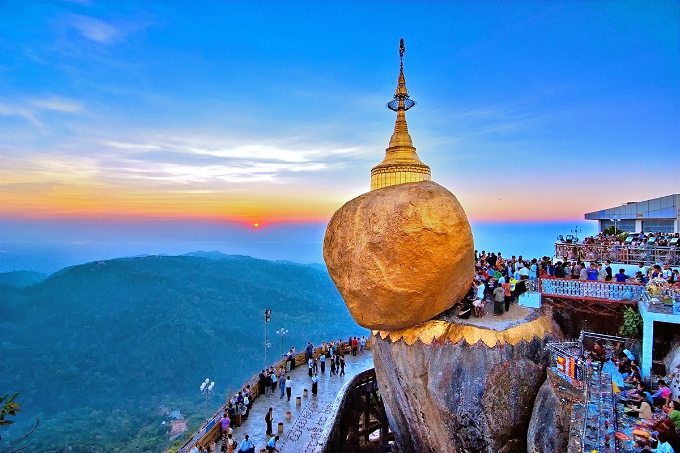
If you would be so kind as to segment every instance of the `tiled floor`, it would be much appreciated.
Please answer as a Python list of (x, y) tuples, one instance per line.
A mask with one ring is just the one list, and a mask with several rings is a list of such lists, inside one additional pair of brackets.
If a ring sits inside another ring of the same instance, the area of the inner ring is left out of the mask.
[[(280, 392), (278, 387), (275, 394), (268, 397), (259, 397), (253, 403), (248, 419), (239, 427), (233, 430), (235, 439), (240, 443), (247, 433), (254, 442), (258, 453), (267, 443), (265, 415), (269, 407), (273, 407), (274, 420), (273, 427), (276, 434), (279, 421), (283, 422), (284, 432), (277, 434), (281, 437), (276, 446), (282, 452), (299, 452), (314, 451), (316, 440), (323, 429), (338, 392), (342, 385), (356, 375), (373, 367), (372, 353), (368, 350), (354, 357), (349, 354), (345, 356), (346, 361), (345, 376), (330, 376), (330, 366), (326, 367), (326, 373), (319, 373), (318, 393), (315, 397), (311, 393), (311, 380), (308, 375), (307, 367), (299, 366), (289, 374), (293, 383), (291, 399), (288, 403), (286, 396), (279, 398)], [(291, 411), (291, 420), (286, 419), (286, 411)], [(301, 397), (301, 406), (296, 405), (297, 396)], [(308, 389), (308, 397), (303, 396), (303, 389)]]

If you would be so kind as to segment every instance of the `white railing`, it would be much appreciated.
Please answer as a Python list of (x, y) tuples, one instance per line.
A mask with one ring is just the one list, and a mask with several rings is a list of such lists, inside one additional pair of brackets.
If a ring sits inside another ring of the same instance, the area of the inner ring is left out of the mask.
[(579, 297), (597, 298), (615, 300), (621, 300), (628, 291), (632, 301), (640, 300), (645, 286), (636, 284), (617, 283), (596, 281), (589, 281), (569, 279), (554, 279), (542, 278), (540, 282), (541, 293), (547, 295), (555, 295)]
[(680, 248), (677, 246), (663, 246), (649, 245), (644, 247), (629, 245), (607, 245), (581, 244), (561, 242), (555, 243), (555, 256), (559, 258), (568, 260), (597, 261), (611, 260), (611, 262), (634, 265), (642, 262), (646, 264), (666, 263), (670, 265), (680, 265)]

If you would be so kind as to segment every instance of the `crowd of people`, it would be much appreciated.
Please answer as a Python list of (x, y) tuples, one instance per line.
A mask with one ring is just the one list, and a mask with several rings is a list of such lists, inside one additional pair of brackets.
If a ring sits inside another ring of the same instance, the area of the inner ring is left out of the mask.
[(506, 261), (501, 252), (488, 254), (484, 251), (480, 254), (475, 249), (475, 275), (472, 288), (464, 299), (458, 314), (460, 318), (467, 319), (472, 316), (481, 317), (487, 315), (486, 303), (493, 300), (493, 314), (498, 317), (510, 310), (510, 306), (516, 303), (519, 296), (527, 290), (526, 284), (527, 280), (536, 279), (539, 271), (539, 262), (535, 259), (525, 261), (521, 255), (518, 259), (514, 256)]
[[(624, 412), (631, 416), (636, 416), (648, 427), (652, 433), (656, 433), (657, 448), (662, 447), (667, 443), (671, 448), (678, 448), (680, 444), (680, 398), (676, 401), (672, 400), (672, 393), (665, 380), (659, 379), (658, 388), (654, 393), (643, 380), (637, 360), (630, 350), (624, 348), (621, 343), (617, 343), (616, 349), (610, 358), (602, 341), (598, 340), (586, 355), (588, 363), (610, 373), (618, 372), (624, 379), (617, 384), (613, 379), (613, 388), (616, 393), (620, 393), (619, 401), (625, 404)], [(642, 442), (640, 446), (651, 450), (651, 439)]]
[[(295, 369), (297, 354), (293, 346), (281, 364), (264, 369), (258, 375), (256, 392), (248, 383), (236, 394), (225, 405), (222, 417), (218, 421), (221, 432), (222, 445), (221, 450), (228, 453), (254, 453), (256, 446), (252, 439), (246, 434), (240, 444), (234, 437), (234, 428), (240, 427), (243, 422), (248, 419), (254, 398), (261, 396), (268, 398), (276, 395), (279, 388), (278, 395), (280, 399), (286, 397), (289, 402), (291, 398), (293, 382), (287, 371)], [(312, 395), (317, 395), (318, 391), (319, 374), (325, 375), (328, 362), (330, 376), (345, 376), (345, 354), (359, 355), (365, 351), (367, 340), (365, 336), (359, 337), (355, 336), (344, 342), (340, 340), (327, 343), (323, 342), (321, 346), (317, 348), (308, 342), (304, 352), (310, 380)], [(279, 451), (276, 444), (279, 440), (279, 436), (274, 433), (273, 425), (274, 419), (274, 408), (270, 407), (265, 416), (267, 442), (264, 447), (270, 453)], [(189, 453), (201, 453), (206, 450), (195, 445)]]
[(593, 245), (601, 245), (605, 246), (624, 245), (634, 248), (648, 246), (678, 246), (680, 242), (680, 233), (671, 233), (649, 232), (648, 233), (620, 234), (616, 235), (600, 233), (594, 236), (589, 236), (582, 240), (582, 244)]

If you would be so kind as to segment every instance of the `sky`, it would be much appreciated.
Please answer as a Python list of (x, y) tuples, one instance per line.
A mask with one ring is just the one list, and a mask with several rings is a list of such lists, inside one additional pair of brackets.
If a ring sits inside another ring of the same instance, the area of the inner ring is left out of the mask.
[(407, 113), (408, 127), (421, 160), (432, 168), (432, 178), (456, 194), (472, 223), (577, 222), (587, 212), (678, 192), (680, 129), (679, 47), (680, 7), (677, 1), (270, 2), (0, 1), (0, 258), (23, 244), (38, 250), (49, 245), (164, 241), (212, 242), (205, 230), (219, 230), (237, 242), (278, 237), (295, 238), (281, 256), (296, 260), (295, 243), (313, 242), (319, 248), (319, 233), (341, 204), (369, 190), (371, 168), (382, 160), (394, 126), (395, 114), (384, 107), (393, 97), (399, 70), (399, 38), (405, 38), (404, 71), (409, 92), (418, 105)]

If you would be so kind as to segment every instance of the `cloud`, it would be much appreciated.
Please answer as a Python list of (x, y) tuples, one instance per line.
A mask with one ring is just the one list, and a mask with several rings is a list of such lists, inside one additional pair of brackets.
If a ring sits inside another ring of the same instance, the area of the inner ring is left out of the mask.
[(82, 104), (79, 102), (55, 96), (52, 96), (47, 98), (34, 100), (33, 99), (32, 104), (43, 109), (59, 111), (64, 112), (74, 112), (78, 111), (82, 108)]
[(81, 34), (84, 37), (91, 40), (103, 43), (111, 43), (121, 38), (121, 32), (108, 23), (101, 20), (80, 15), (72, 15), (73, 19), (72, 24)]
[(42, 125), (35, 117), (30, 109), (28, 109), (0, 102), (0, 115), (5, 116), (19, 116), (25, 118), (38, 127), (42, 127)]

